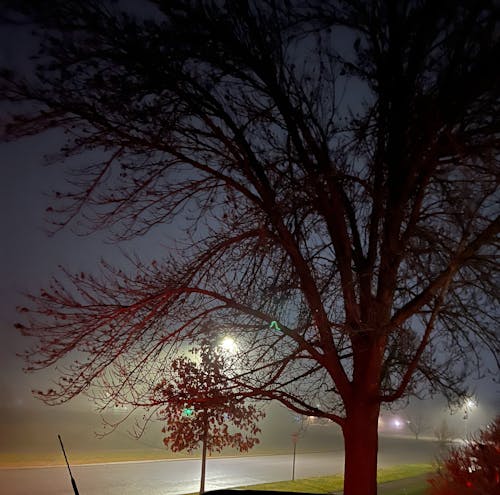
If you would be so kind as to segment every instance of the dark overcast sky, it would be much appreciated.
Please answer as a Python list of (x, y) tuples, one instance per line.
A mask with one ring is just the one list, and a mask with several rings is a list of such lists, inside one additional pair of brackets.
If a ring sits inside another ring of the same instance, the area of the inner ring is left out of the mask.
[[(1, 231), (0, 256), (0, 353), (3, 375), (0, 386), (9, 388), (13, 400), (31, 403), (29, 388), (45, 383), (46, 375), (25, 377), (21, 370), (22, 364), (15, 354), (27, 347), (27, 341), (19, 336), (13, 327), (16, 317), (15, 307), (24, 303), (22, 292), (37, 291), (47, 284), (48, 278), (58, 273), (58, 265), (62, 265), (74, 271), (93, 271), (101, 256), (116, 263), (122, 256), (118, 246), (106, 242), (103, 233), (87, 237), (77, 237), (68, 229), (49, 237), (46, 230), (45, 211), (49, 202), (47, 195), (53, 189), (57, 189), (63, 181), (60, 167), (43, 165), (43, 157), (46, 152), (56, 151), (60, 136), (58, 132), (53, 131), (42, 136), (24, 139), (17, 142), (0, 144), (0, 221)], [(0, 63), (17, 63), (27, 52), (30, 38), (4, 27), (0, 32)], [(121, 249), (139, 251), (142, 257), (161, 257), (161, 252), (175, 237), (175, 232), (162, 230), (161, 234), (155, 232), (132, 243), (121, 244)], [(489, 378), (471, 384), (478, 387), (479, 400), (492, 403), (498, 400), (498, 387)]]
[[(86, 237), (76, 236), (69, 228), (52, 235), (48, 235), (46, 209), (50, 201), (49, 192), (64, 183), (60, 167), (44, 165), (43, 157), (59, 139), (55, 131), (42, 136), (23, 139), (17, 142), (0, 144), (0, 221), (2, 236), (0, 247), (0, 353), (4, 377), (9, 376), (8, 382), (12, 387), (20, 376), (21, 361), (14, 355), (28, 345), (27, 339), (21, 337), (13, 327), (17, 317), (15, 307), (25, 304), (23, 292), (37, 292), (46, 285), (52, 275), (57, 275), (60, 265), (75, 271), (94, 271), (101, 257), (120, 263), (123, 259), (122, 249), (141, 253), (143, 257), (157, 256), (174, 237), (164, 229), (162, 236), (155, 232), (138, 240), (118, 245), (109, 243), (103, 232)], [(27, 385), (26, 378), (22, 378), (23, 386)], [(28, 381), (34, 383), (40, 381), (35, 378)], [(17, 390), (25, 397), (25, 391)]]

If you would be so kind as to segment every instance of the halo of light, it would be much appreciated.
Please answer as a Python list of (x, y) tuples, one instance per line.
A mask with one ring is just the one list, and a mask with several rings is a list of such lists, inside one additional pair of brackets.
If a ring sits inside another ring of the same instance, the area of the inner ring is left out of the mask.
[(228, 336), (225, 336), (221, 342), (220, 346), (224, 351), (229, 353), (232, 354), (236, 353), (238, 349), (238, 347), (235, 341), (232, 337)]
[(403, 426), (403, 421), (401, 419), (397, 418), (393, 418), (392, 422), (392, 426), (397, 429), (401, 429)]

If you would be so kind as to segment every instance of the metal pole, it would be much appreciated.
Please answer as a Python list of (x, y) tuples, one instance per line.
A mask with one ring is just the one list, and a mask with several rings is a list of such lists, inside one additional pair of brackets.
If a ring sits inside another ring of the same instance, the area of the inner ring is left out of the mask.
[(75, 495), (79, 495), (79, 494), (76, 483), (73, 477), (66, 454), (62, 440), (59, 434), (58, 433), (58, 438), (62, 449), (65, 460), (70, 476), (71, 482), (73, 489)]
[(293, 453), (292, 473), (292, 481), (294, 481), (295, 477), (295, 473), (296, 453), (296, 448), (299, 437), (299, 432), (296, 432), (292, 434), (292, 441), (294, 446)]
[(206, 411), (204, 411), (205, 418), (204, 419), (204, 428), (202, 444), (202, 464), (201, 468), (200, 491), (200, 495), (202, 495), (205, 491), (205, 486), (206, 464), (207, 445), (208, 429), (208, 416)]

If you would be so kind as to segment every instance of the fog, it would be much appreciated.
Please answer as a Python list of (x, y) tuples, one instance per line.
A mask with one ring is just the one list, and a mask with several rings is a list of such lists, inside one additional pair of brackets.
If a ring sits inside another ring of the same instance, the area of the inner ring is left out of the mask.
[[(63, 438), (70, 462), (90, 462), (146, 456), (155, 457), (179, 457), (187, 454), (173, 454), (162, 445), (161, 422), (151, 422), (141, 438), (135, 439), (129, 434), (132, 424), (128, 423), (103, 438), (98, 438), (96, 433), (103, 431), (100, 417), (85, 400), (81, 399), (64, 406), (45, 406), (36, 402), (20, 404), (12, 400), (14, 396), (4, 383), (2, 387), (8, 400), (0, 410), (0, 463), (5, 465), (58, 464), (64, 463), (57, 437), (59, 433)], [(435, 431), (444, 420), (455, 438), (462, 438), (466, 431), (470, 433), (489, 422), (495, 414), (495, 408), (486, 404), (479, 404), (465, 419), (462, 408), (451, 412), (442, 400), (428, 401), (415, 401), (408, 407), (399, 410), (383, 411), (380, 432), (381, 436), (413, 436), (406, 422), (419, 416), (423, 425), (420, 437), (435, 438)], [(278, 405), (271, 405), (266, 408), (267, 416), (261, 423), (261, 443), (250, 452), (255, 454), (292, 452), (293, 447), (291, 435), (300, 428), (300, 418)], [(304, 418), (305, 428), (298, 441), (297, 449), (301, 452), (320, 452), (342, 450), (343, 444), (339, 426), (314, 418)], [(226, 450), (224, 454), (236, 455), (236, 451)], [(117, 411), (115, 417), (119, 418), (121, 413)]]

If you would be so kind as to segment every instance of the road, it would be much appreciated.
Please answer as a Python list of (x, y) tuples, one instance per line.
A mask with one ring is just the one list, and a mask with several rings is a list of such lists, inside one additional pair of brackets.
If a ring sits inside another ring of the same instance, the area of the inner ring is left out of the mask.
[[(196, 459), (191, 460), (179, 460), (132, 462), (74, 466), (72, 470), (81, 495), (175, 495), (196, 492), (199, 487), (200, 462)], [(250, 456), (231, 458), (213, 458), (208, 460), (207, 466), (206, 489), (208, 490), (290, 479), (292, 459), (291, 455), (275, 455), (273, 456)], [(69, 495), (72, 491), (68, 473), (65, 467), (0, 469), (0, 492), (11, 495)], [(397, 438), (382, 438), (380, 442), (379, 467), (387, 467), (395, 464), (433, 462), (437, 453), (437, 444), (432, 441)], [(334, 474), (341, 473), (343, 468), (343, 451), (312, 454), (298, 454), (296, 461), (296, 478)]]

